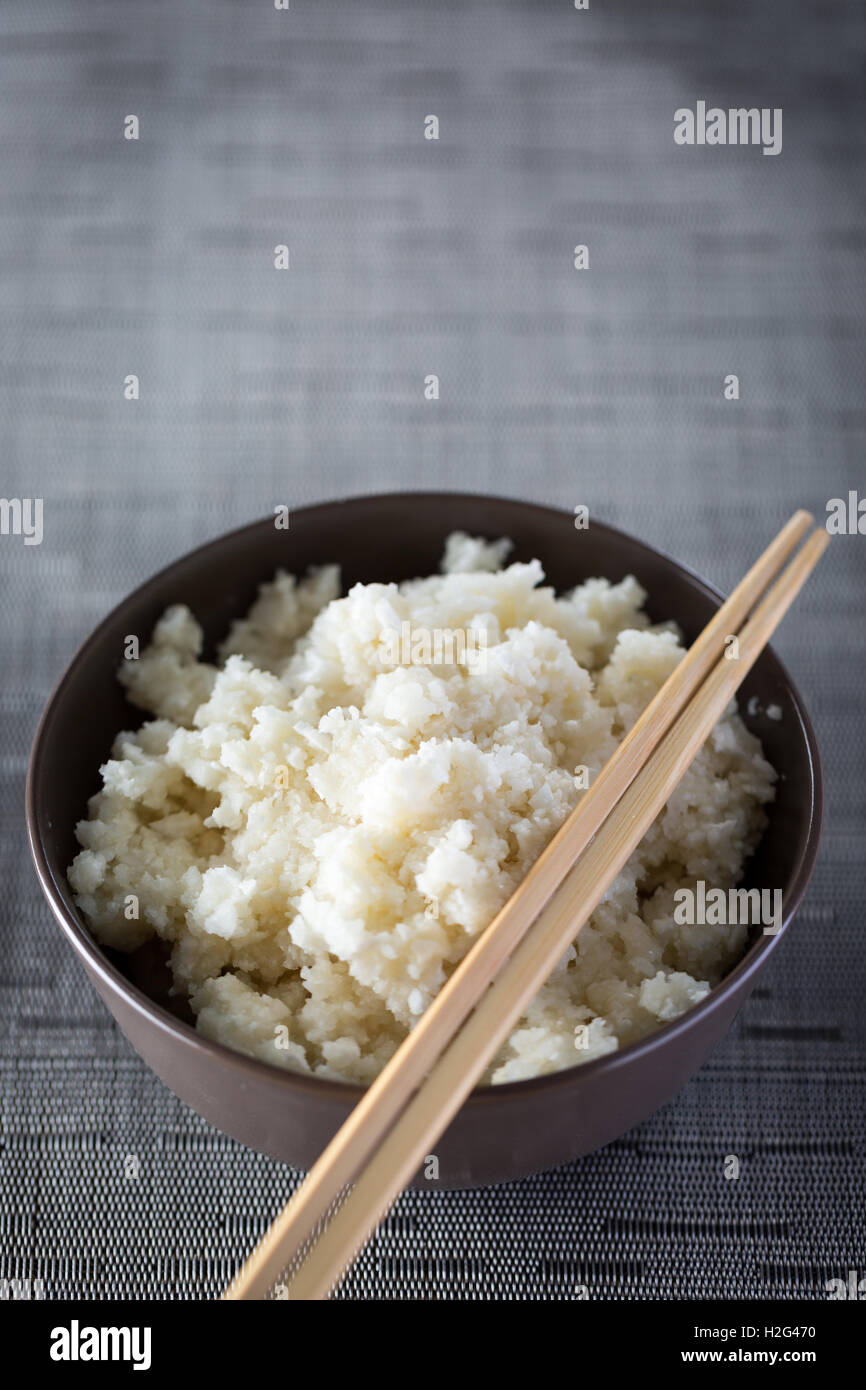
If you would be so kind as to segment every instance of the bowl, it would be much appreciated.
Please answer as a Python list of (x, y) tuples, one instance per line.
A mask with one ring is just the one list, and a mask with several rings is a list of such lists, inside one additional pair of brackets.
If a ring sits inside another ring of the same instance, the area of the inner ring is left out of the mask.
[[(35, 736), (27, 778), (27, 826), (36, 870), (52, 911), (97, 991), (136, 1051), (171, 1090), (212, 1124), (247, 1145), (303, 1170), (310, 1166), (363, 1093), (358, 1085), (286, 1072), (197, 1035), (180, 1004), (167, 998), (167, 968), (151, 951), (124, 958), (98, 946), (77, 909), (65, 873), (78, 848), (74, 835), (117, 732), (141, 725), (144, 714), (128, 704), (115, 676), (127, 633), (146, 639), (168, 604), (185, 602), (203, 625), (209, 656), (233, 620), (246, 613), (260, 583), (281, 566), (300, 575), (312, 564), (340, 561), (344, 583), (399, 580), (436, 572), (446, 535), (455, 528), (491, 538), (511, 537), (513, 559), (541, 558), (549, 581), (560, 591), (596, 574), (614, 581), (633, 573), (648, 593), (647, 610), (654, 620), (675, 618), (691, 642), (722, 601), (714, 588), (666, 555), (596, 520), (578, 531), (571, 513), (513, 500), (465, 493), (410, 493), (364, 496), (293, 511), (287, 531), (265, 518), (205, 545), (159, 572), (116, 607), (78, 651), (49, 700)], [(823, 801), (820, 762), (813, 729), (789, 675), (769, 648), (758, 660), (739, 691), (739, 709), (781, 775), (767, 830), (745, 873), (744, 886), (783, 888), (783, 926), (775, 936), (754, 932), (742, 960), (702, 1002), (648, 1037), (592, 1062), (544, 1077), (475, 1090), (436, 1145), (440, 1187), (480, 1185), (517, 1178), (570, 1161), (619, 1137), (672, 1097), (697, 1070), (727, 1030), (779, 945), (802, 898), (816, 857)], [(752, 713), (772, 704), (782, 709), (780, 722)]]

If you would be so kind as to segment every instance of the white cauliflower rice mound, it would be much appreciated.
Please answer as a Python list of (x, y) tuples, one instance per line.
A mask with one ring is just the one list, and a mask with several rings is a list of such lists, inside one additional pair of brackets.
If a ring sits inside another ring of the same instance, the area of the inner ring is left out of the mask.
[[(537, 560), (501, 568), (509, 542), (491, 544), (457, 533), (448, 539), (442, 575), (396, 584), (357, 584), (341, 599), (338, 568), (321, 568), (300, 582), (280, 571), (220, 648), (218, 666), (201, 662), (202, 632), (188, 608), (170, 607), (138, 661), (124, 661), (119, 677), (131, 700), (156, 718), (118, 736), (77, 837), (82, 847), (68, 873), (79, 905), (102, 944), (131, 952), (155, 935), (168, 945), (174, 992), (187, 996), (202, 1035), (285, 1068), (367, 1083), (377, 1074), (582, 795), (576, 770), (587, 768), (590, 782), (684, 653), (673, 625), (649, 627), (638, 582), (592, 579), (556, 598)], [(732, 888), (761, 834), (776, 775), (731, 704), (677, 790), (489, 1068), (489, 1082), (517, 1081), (588, 1061), (646, 1034), (701, 1000), (743, 952), (744, 925), (677, 925), (673, 892), (699, 881)], [(407, 621), (414, 631), (472, 631), (485, 637), (484, 661), (394, 665), (394, 635)]]

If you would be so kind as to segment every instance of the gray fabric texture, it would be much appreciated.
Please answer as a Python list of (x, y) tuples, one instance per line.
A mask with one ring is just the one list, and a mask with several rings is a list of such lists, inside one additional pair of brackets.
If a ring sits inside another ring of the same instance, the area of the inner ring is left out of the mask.
[[(2, 858), (0, 1277), (41, 1279), (49, 1297), (214, 1298), (299, 1177), (212, 1130), (150, 1075), (108, 1017), (49, 917), (24, 847), (23, 785), (28, 745), (49, 690), (85, 634), (134, 586), (173, 557), (276, 506), (394, 488), (490, 491), (592, 512), (650, 540), (728, 590), (794, 506), (813, 508), (864, 485), (863, 7), (852, 0), (694, 3), (456, 3), (239, 3), (6, 2), (0, 10), (0, 485), (4, 496), (44, 498), (44, 541), (0, 536), (3, 745), (0, 778)], [(729, 1037), (673, 1103), (608, 1149), (552, 1174), (489, 1190), (406, 1194), (340, 1290), (340, 1298), (571, 1299), (582, 1285), (596, 1298), (824, 1297), (824, 1281), (864, 1269), (863, 671), (864, 537), (840, 536), (775, 643), (807, 699), (825, 758), (827, 813), (820, 863), (797, 923)], [(672, 113), (698, 101), (784, 109), (784, 149), (676, 147)], [(741, 1179), (724, 1181), (722, 1160), (739, 1154)], [(725, 374), (739, 375), (740, 401), (723, 399)], [(437, 374), (441, 400), (424, 401), (424, 376)], [(290, 246), (290, 270), (274, 270), (276, 244)], [(122, 138), (126, 115), (140, 117), (140, 140)], [(124, 400), (124, 377), (140, 377), (140, 400)], [(572, 266), (577, 243), (589, 246), (589, 270)], [(139, 1156), (141, 1177), (124, 1178), (126, 1154)], [(429, 114), (440, 118), (439, 141), (423, 138)]]

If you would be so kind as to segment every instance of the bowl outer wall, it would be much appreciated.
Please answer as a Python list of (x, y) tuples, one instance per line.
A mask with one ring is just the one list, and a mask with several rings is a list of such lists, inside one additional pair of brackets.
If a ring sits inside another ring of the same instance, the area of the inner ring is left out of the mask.
[[(143, 714), (127, 705), (114, 677), (123, 638), (130, 631), (145, 637), (169, 602), (187, 602), (203, 624), (209, 646), (222, 636), (231, 620), (246, 611), (259, 583), (280, 565), (294, 572), (341, 556), (346, 582), (408, 577), (435, 571), (445, 534), (454, 529), (515, 540), (514, 558), (526, 560), (537, 553), (556, 589), (565, 589), (593, 573), (615, 579), (634, 572), (649, 593), (647, 607), (654, 618), (675, 616), (691, 640), (721, 600), (717, 591), (663, 554), (599, 522), (576, 532), (571, 514), (514, 500), (462, 494), (381, 494), (306, 508), (292, 514), (291, 530), (277, 533), (270, 519), (247, 526), (198, 549), (154, 576), (114, 609), (76, 654), (48, 703), (34, 741), (27, 786), (28, 831), (37, 872), (51, 908), (101, 996), (140, 1055), (176, 1094), (218, 1127), (246, 1144), (298, 1167), (308, 1168), (362, 1093), (356, 1086), (285, 1072), (207, 1040), (141, 993), (92, 939), (74, 904), (64, 873), (75, 851), (73, 828), (98, 782), (98, 770), (118, 729), (139, 725)], [(785, 931), (806, 887), (818, 846), (822, 797), (820, 766), (814, 732), (788, 675), (768, 649), (745, 681), (740, 699), (782, 704), (784, 724), (760, 724), (769, 758), (785, 771), (770, 829), (775, 860), (758, 879), (784, 889), (784, 929), (774, 937), (759, 935), (741, 961), (703, 1003), (642, 1041), (567, 1072), (474, 1092), (436, 1146), (442, 1188), (508, 1180), (566, 1162), (621, 1135), (671, 1097), (697, 1069), (729, 1025)]]

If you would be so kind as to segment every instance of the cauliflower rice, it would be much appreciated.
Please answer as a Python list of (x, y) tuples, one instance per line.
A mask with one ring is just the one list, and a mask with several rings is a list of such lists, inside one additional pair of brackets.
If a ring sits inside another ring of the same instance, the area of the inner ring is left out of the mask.
[[(68, 872), (77, 901), (100, 943), (130, 953), (155, 935), (167, 944), (174, 992), (187, 997), (202, 1035), (282, 1067), (366, 1083), (376, 1076), (481, 931), (488, 925), (684, 652), (674, 625), (650, 626), (638, 582), (591, 579), (557, 598), (537, 561), (502, 566), (510, 544), (451, 535), (440, 575), (397, 584), (357, 584), (341, 599), (339, 569), (328, 565), (300, 581), (282, 572), (263, 586), (247, 617), (233, 625), (214, 666), (201, 661), (202, 631), (187, 607), (167, 610), (140, 659), (124, 662), (118, 675), (131, 700), (155, 718), (118, 736), (77, 837), (82, 848)], [(743, 952), (745, 925), (677, 925), (673, 893), (700, 880), (732, 887), (761, 834), (776, 775), (731, 704), (665, 808), (490, 1066), (486, 1080), (506, 1083), (579, 1064), (641, 1037), (702, 999)], [(461, 631), (484, 641), (483, 661), (406, 659), (393, 638), (408, 622), (413, 632)]]

